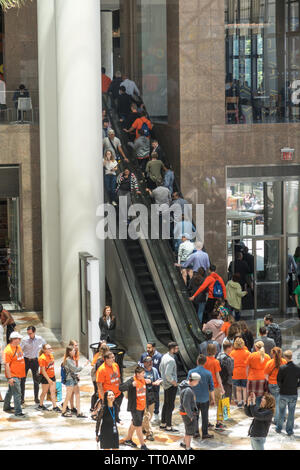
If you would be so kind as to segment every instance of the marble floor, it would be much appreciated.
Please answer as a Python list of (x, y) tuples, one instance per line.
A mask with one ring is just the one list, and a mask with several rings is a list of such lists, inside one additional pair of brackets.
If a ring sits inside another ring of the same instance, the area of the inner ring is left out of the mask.
[[(95, 439), (95, 423), (90, 419), (64, 418), (52, 412), (39, 412), (33, 401), (33, 387), (30, 375), (27, 381), (24, 411), (29, 418), (20, 420), (9, 414), (4, 413), (1, 405), (0, 412), (0, 450), (97, 450)], [(250, 450), (249, 439), (247, 435), (251, 420), (245, 416), (243, 410), (232, 406), (230, 420), (226, 422), (226, 430), (222, 433), (214, 431), (214, 439), (207, 441), (193, 440), (192, 447), (197, 450)], [(38, 315), (31, 313), (15, 315), (18, 331), (25, 335), (28, 324), (34, 324), (37, 328), (37, 333), (41, 335), (53, 346), (56, 363), (56, 376), (60, 378), (60, 366), (64, 351), (61, 345), (58, 331), (51, 331), (44, 327)], [(173, 422), (179, 429), (179, 434), (168, 434), (159, 430), (158, 426), (153, 426), (155, 441), (147, 443), (148, 448), (155, 450), (179, 450), (183, 432), (183, 425), (176, 405)], [(266, 450), (300, 450), (300, 402), (296, 412), (295, 436), (289, 438), (284, 432), (280, 435), (276, 434), (273, 425), (267, 440)], [(284, 349), (290, 348), (294, 350), (295, 362), (300, 363), (300, 321), (293, 319), (283, 326)], [(80, 383), (82, 411), (89, 417), (90, 399), (93, 389), (90, 377), (90, 365), (83, 370)], [(130, 415), (126, 410), (127, 400), (124, 399), (121, 410), (121, 416), (122, 424), (119, 428), (121, 442), (126, 436), (126, 431), (130, 423)], [(135, 363), (126, 356), (125, 361), (125, 377), (131, 376)], [(2, 372), (0, 379), (0, 390), (4, 398), (6, 390), (6, 382)], [(213, 407), (210, 411), (210, 421), (215, 424), (216, 411)], [(257, 327), (257, 322), (252, 322), (251, 327), (254, 333)], [(121, 444), (120, 449), (125, 450), (132, 450)], [(80, 361), (81, 365), (85, 364), (86, 360), (83, 356)], [(44, 403), (51, 408), (51, 402)], [(288, 320), (284, 319), (278, 323), (281, 323)]]

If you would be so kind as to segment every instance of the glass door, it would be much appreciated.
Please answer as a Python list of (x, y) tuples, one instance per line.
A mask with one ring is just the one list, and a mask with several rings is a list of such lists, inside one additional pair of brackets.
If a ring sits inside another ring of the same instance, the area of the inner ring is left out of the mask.
[(21, 287), (20, 264), (20, 245), (19, 222), (19, 198), (9, 198), (7, 201), (8, 225), (8, 247), (7, 251), (8, 261), (8, 284), (10, 300), (17, 311), (20, 307), (22, 302), (21, 295)]
[(262, 239), (256, 239), (254, 242), (255, 247), (254, 254), (255, 259), (254, 282), (255, 311), (268, 310), (280, 310), (282, 299), (282, 286), (283, 282), (282, 278), (281, 255), (281, 238), (266, 238)]

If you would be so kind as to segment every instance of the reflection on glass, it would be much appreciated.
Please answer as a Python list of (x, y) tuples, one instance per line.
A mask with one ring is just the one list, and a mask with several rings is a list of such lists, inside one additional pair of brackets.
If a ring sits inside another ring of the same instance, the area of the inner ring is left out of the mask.
[(256, 264), (257, 282), (271, 282), (280, 281), (280, 263), (279, 240), (256, 240)]
[(142, 87), (142, 95), (148, 112), (153, 120), (167, 121), (168, 112), (167, 73), (167, 13), (166, 0), (160, 0), (153, 2), (153, 0), (138, 0), (138, 5), (140, 13), (140, 19), (138, 27), (139, 46), (140, 50), (139, 57), (141, 58), (140, 63), (140, 68)]
[(258, 285), (257, 288), (257, 308), (258, 310), (263, 309), (277, 309), (280, 304), (280, 284), (276, 284), (274, 285)]
[(230, 124), (243, 123), (280, 122), (300, 122), (300, 106), (295, 102), (297, 86), (296, 81), (300, 79), (300, 37), (299, 18), (300, 12), (298, 0), (225, 0), (226, 63), (226, 84), (225, 88), (226, 122)]
[(235, 183), (227, 186), (227, 230), (228, 236), (273, 235), (282, 233), (282, 184), (279, 180), (278, 182), (237, 183)]
[(286, 183), (286, 231), (291, 234), (295, 234), (300, 232), (300, 222), (299, 203), (300, 203), (299, 199), (300, 195), (299, 190), (299, 181), (290, 181)]

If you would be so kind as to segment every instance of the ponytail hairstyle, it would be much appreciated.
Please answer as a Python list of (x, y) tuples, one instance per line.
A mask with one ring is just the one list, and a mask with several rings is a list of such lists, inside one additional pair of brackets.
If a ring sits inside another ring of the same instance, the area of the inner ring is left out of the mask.
[(63, 362), (64, 367), (68, 358), (74, 359), (72, 358), (71, 358), (70, 354), (74, 349), (74, 347), (69, 345), (69, 346), (66, 347), (66, 349), (63, 361)]
[(245, 343), (243, 339), (239, 337), (237, 337), (234, 342), (234, 349), (236, 350), (240, 350), (244, 349), (245, 345)]
[(260, 358), (262, 363), (264, 362), (265, 358), (265, 354), (264, 343), (261, 341), (257, 341), (259, 342), (255, 343), (255, 347), (256, 347), (260, 354)]
[(47, 343), (43, 345), (42, 348), (39, 353), (39, 357), (43, 354), (45, 353), (45, 347), (49, 345)]
[(272, 354), (275, 362), (275, 367), (277, 370), (281, 366), (282, 356), (282, 349), (278, 347), (274, 347), (271, 351)]

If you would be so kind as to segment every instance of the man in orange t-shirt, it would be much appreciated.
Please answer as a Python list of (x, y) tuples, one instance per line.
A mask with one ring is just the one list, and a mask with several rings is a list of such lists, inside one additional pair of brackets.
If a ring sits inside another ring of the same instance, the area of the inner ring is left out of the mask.
[[(220, 401), (225, 393), (222, 382), (220, 374), (221, 368), (219, 361), (215, 357), (217, 353), (217, 348), (215, 344), (208, 344), (207, 349), (207, 360), (203, 367), (212, 373), (213, 381), (214, 383), (215, 401), (218, 413), (219, 400)], [(217, 416), (216, 430), (220, 430), (224, 429), (224, 426)]]
[(123, 397), (119, 387), (121, 382), (120, 370), (118, 365), (115, 361), (114, 352), (108, 351), (103, 355), (104, 362), (98, 369), (96, 373), (96, 381), (98, 388), (99, 398), (103, 401), (105, 391), (112, 391), (115, 396), (115, 403), (117, 410), (116, 420), (119, 424), (119, 413)]
[(6, 412), (10, 412), (14, 409), (10, 406), (12, 396), (14, 400), (15, 416), (22, 418), (27, 416), (22, 412), (21, 401), (21, 379), (25, 377), (25, 361), (22, 349), (21, 350), (20, 343), (22, 337), (19, 333), (13, 332), (10, 336), (10, 344), (4, 349), (3, 356), (5, 367), (5, 375), (8, 381), (9, 386), (4, 400), (3, 411)]
[[(135, 130), (136, 131), (136, 135), (135, 140), (136, 140), (141, 136), (139, 135), (144, 135), (142, 131), (143, 126), (145, 123), (148, 127), (149, 133), (153, 128), (153, 127), (150, 121), (147, 117), (147, 115), (145, 111), (141, 112), (141, 117), (138, 117), (133, 123), (130, 129), (125, 129), (123, 130), (127, 133), (131, 133)], [(145, 136), (149, 138), (150, 138), (150, 134)]]
[(112, 81), (106, 74), (106, 70), (103, 66), (102, 69), (102, 93), (107, 93)]
[(128, 430), (128, 434), (124, 444), (134, 448), (138, 447), (132, 440), (135, 431), (141, 446), (141, 450), (148, 450), (145, 444), (142, 428), (143, 418), (147, 403), (147, 390), (146, 385), (152, 383), (150, 379), (145, 379), (145, 369), (139, 366), (135, 370), (135, 374), (136, 375), (120, 386), (120, 390), (128, 392), (128, 411), (130, 411), (132, 416), (132, 422)]

